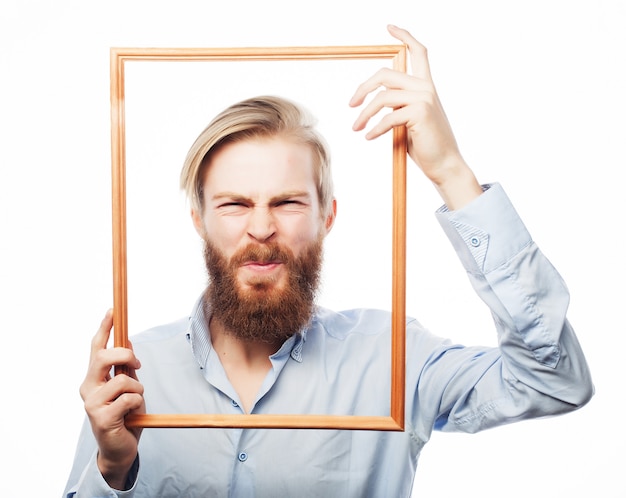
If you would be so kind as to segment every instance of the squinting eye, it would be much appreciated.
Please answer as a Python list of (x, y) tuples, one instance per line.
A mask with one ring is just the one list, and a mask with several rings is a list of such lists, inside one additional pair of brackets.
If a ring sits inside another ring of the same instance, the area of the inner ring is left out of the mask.
[(225, 202), (216, 206), (216, 211), (225, 215), (242, 215), (248, 212), (248, 205), (243, 202), (231, 201), (233, 202)]
[(224, 203), (219, 205), (218, 207), (233, 207), (244, 206), (244, 204), (239, 202), (227, 202), (229, 203)]

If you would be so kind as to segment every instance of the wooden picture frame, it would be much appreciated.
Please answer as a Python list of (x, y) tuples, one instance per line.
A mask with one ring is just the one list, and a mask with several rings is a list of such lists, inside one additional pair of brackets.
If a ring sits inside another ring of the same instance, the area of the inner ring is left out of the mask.
[[(388, 59), (395, 70), (406, 71), (406, 47), (402, 45), (371, 46), (280, 47), (274, 48), (112, 48), (110, 54), (112, 201), (114, 322), (114, 346), (128, 347), (128, 321), (126, 187), (125, 68), (125, 64), (130, 61), (252, 61), (325, 60)], [(149, 428), (189, 428), (196, 427), (249, 428), (291, 428), (373, 430), (404, 431), (405, 389), (405, 329), (406, 245), (406, 127), (398, 127), (393, 130), (392, 171), (392, 266), (391, 397), (390, 416), (279, 415), (161, 414), (128, 415), (126, 419), (127, 425)]]

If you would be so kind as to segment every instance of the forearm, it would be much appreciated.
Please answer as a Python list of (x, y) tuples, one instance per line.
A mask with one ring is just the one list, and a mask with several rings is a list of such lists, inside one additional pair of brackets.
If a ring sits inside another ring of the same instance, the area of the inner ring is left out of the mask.
[[(477, 376), (484, 387), (475, 391), (477, 395), (475, 410), (484, 402), (490, 406), (499, 406), (504, 419), (562, 412), (584, 404), (590, 397), (593, 389), (584, 355), (566, 318), (569, 302), (569, 293), (559, 274), (537, 247), (501, 188), (496, 185), (487, 190), (480, 199), (461, 210), (453, 212), (443, 209), (438, 213), (438, 218), (453, 244), (477, 293), (489, 307), (495, 320), (499, 335), (499, 347), (498, 358), (484, 359), (489, 370)], [(448, 389), (460, 394), (466, 387), (461, 380), (458, 389)]]
[(458, 157), (449, 161), (449, 163), (445, 168), (445, 173), (440, 173), (437, 177), (432, 179), (432, 181), (447, 207), (451, 211), (461, 209), (482, 194), (483, 190), (472, 171), (463, 160), (462, 158)]

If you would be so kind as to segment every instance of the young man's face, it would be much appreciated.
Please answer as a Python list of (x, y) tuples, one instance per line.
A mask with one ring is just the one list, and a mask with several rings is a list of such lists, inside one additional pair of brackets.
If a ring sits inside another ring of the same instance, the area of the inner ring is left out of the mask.
[(321, 240), (330, 229), (334, 220), (334, 212), (325, 218), (321, 213), (315, 180), (313, 154), (309, 146), (294, 143), (284, 138), (275, 137), (252, 139), (226, 145), (213, 156), (206, 170), (203, 187), (204, 197), (204, 209), (202, 213), (193, 212), (194, 223), (201, 236), (206, 240), (228, 261), (237, 262), (233, 272), (240, 291), (246, 293), (256, 288), (272, 289), (278, 291), (287, 286), (289, 281), (288, 268), (282, 258), (260, 258), (238, 260), (242, 254), (247, 254), (250, 249), (266, 247), (272, 245), (288, 249), (296, 259)]

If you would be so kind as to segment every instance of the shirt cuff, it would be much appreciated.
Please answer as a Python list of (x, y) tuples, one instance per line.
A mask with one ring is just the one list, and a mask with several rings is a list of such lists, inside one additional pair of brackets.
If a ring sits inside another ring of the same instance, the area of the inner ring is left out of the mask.
[(530, 235), (500, 184), (496, 183), (483, 186), (484, 193), (461, 209), (454, 211), (449, 211), (447, 207), (443, 206), (437, 210), (436, 217), (450, 240), (466, 270), (472, 273), (482, 273), (486, 274), (510, 260), (532, 241)]
[(133, 498), (138, 468), (138, 457), (134, 462), (129, 475), (128, 482), (133, 483), (133, 487), (126, 491), (115, 490), (110, 487), (100, 472), (96, 462), (97, 454), (97, 450), (92, 456), (83, 473), (81, 476), (77, 490), (73, 496), (70, 492), (69, 496), (83, 497), (112, 498)]

